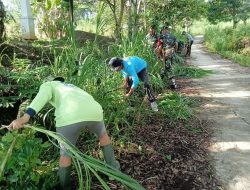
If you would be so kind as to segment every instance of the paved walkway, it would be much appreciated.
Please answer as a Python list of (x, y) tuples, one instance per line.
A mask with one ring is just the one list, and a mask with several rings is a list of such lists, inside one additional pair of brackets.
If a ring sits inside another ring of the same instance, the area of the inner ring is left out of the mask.
[(195, 79), (193, 83), (195, 88), (199, 89), (200, 94), (194, 96), (204, 97), (208, 100), (206, 104), (202, 106), (200, 112), (203, 117), (214, 121), (215, 125), (214, 143), (210, 149), (212, 155), (215, 161), (216, 172), (218, 177), (224, 185), (226, 190), (250, 190), (250, 68), (243, 67), (224, 59), (217, 55), (211, 54), (207, 52), (201, 42), (202, 38), (197, 37), (193, 46), (191, 59), (189, 60), (190, 64), (197, 66), (203, 69), (213, 70), (214, 73), (202, 79)]

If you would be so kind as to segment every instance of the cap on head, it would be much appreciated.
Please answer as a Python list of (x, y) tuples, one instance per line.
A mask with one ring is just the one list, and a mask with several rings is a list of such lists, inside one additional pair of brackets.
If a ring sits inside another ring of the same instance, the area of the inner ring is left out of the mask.
[(108, 64), (110, 65), (112, 70), (115, 71), (122, 65), (123, 60), (121, 58), (117, 57), (112, 57), (114, 58), (111, 58)]

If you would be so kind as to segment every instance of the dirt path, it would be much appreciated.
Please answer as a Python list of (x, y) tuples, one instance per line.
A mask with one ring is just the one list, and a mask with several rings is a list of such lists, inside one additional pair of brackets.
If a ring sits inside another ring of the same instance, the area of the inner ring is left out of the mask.
[(201, 117), (214, 121), (214, 125), (215, 129), (213, 145), (210, 149), (211, 154), (214, 159), (214, 162), (217, 176), (227, 190), (250, 190), (250, 68), (245, 68), (231, 62), (231, 61), (223, 59), (220, 56), (208, 53), (201, 43), (202, 37), (197, 37), (193, 46), (192, 57), (187, 61), (191, 64), (199, 67), (205, 69), (213, 70), (214, 74), (212, 74), (207, 77), (200, 79), (195, 79), (193, 82), (194, 88), (198, 89), (198, 93), (192, 95), (204, 98), (208, 101), (200, 107)]

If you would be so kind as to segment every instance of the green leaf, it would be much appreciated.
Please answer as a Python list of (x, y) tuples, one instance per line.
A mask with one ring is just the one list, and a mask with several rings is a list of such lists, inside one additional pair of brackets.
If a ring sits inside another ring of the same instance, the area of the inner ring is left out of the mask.
[(41, 147), (43, 148), (47, 148), (53, 146), (48, 142), (46, 142), (42, 144)]
[(14, 183), (18, 181), (18, 177), (16, 173), (8, 178), (11, 183)]
[(52, 4), (50, 0), (46, 0), (46, 10), (50, 10), (52, 5)]
[(8, 132), (5, 136), (2, 137), (2, 141), (5, 142), (12, 142), (14, 137), (12, 133)]
[(166, 155), (165, 158), (166, 160), (171, 161), (172, 157), (171, 155)]

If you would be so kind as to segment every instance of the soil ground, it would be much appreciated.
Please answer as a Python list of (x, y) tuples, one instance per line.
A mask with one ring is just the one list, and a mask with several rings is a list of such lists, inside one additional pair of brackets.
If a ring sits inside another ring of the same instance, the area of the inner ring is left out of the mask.
[(199, 107), (200, 118), (213, 121), (215, 130), (213, 134), (213, 143), (209, 149), (211, 155), (212, 155), (217, 177), (222, 183), (225, 190), (250, 190), (250, 167), (249, 163), (250, 157), (250, 78), (250, 68), (240, 66), (215, 54), (208, 53), (202, 44), (202, 37), (197, 37), (193, 46), (191, 58), (188, 61), (188, 63), (199, 67), (203, 69), (208, 69), (213, 71), (213, 74), (201, 79), (196, 79), (192, 81), (191, 85), (194, 90), (189, 96), (200, 98), (206, 101)]

